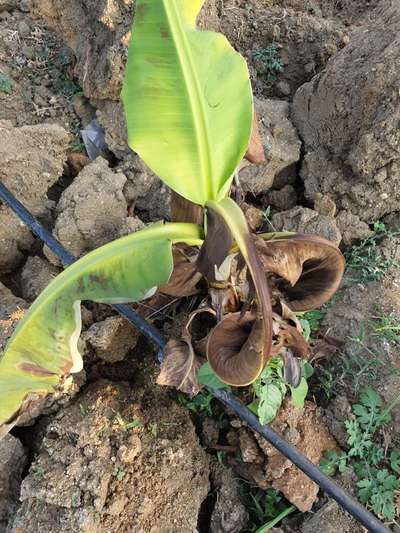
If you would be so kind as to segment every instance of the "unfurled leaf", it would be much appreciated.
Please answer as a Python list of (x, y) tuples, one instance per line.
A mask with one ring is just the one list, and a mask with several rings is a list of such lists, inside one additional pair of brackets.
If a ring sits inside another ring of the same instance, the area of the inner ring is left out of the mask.
[(293, 234), (273, 234), (256, 238), (256, 247), (260, 256), (265, 272), (275, 274), (282, 278), (279, 288), (284, 295), (289, 306), (294, 311), (305, 311), (319, 307), (329, 300), (338, 289), (344, 272), (345, 261), (339, 249), (332, 243), (322, 238), (313, 235)]
[(261, 372), (264, 366), (263, 347), (264, 349), (263, 326), (262, 321), (254, 317), (251, 313), (247, 313), (243, 316), (239, 312), (228, 315), (213, 329), (208, 338), (207, 347), (207, 357), (211, 367), (221, 380), (230, 385), (237, 386), (246, 386), (253, 382)]
[(157, 380), (157, 385), (171, 386), (191, 396), (198, 394), (202, 388), (199, 383), (197, 374), (201, 366), (201, 361), (196, 355), (190, 342), (183, 340), (170, 340), (167, 344), (164, 351), (164, 360), (161, 365), (161, 370)]
[(202, 385), (206, 385), (212, 388), (217, 389), (227, 389), (229, 388), (227, 384), (221, 381), (212, 369), (208, 363), (204, 363), (201, 367), (198, 373), (198, 380)]
[(171, 249), (173, 241), (186, 241), (190, 244), (200, 243), (200, 231), (198, 227), (190, 224), (158, 224), (108, 244), (92, 252), (72, 265), (50, 283), (19, 323), (0, 360), (0, 424), (13, 423), (26, 406), (53, 391), (64, 375), (82, 370), (82, 358), (77, 349), (77, 343), (81, 329), (80, 300), (91, 300), (103, 303), (118, 303), (138, 301), (153, 294), (158, 286), (169, 279), (173, 266)]
[(210, 32), (197, 31), (195, 26), (196, 18), (203, 4), (203, 0), (137, 0), (132, 40), (130, 45), (123, 94), (127, 123), (129, 144), (135, 150), (154, 172), (174, 190), (187, 199), (204, 206), (207, 200), (223, 198), (229, 189), (234, 172), (247, 150), (251, 132), (253, 113), (252, 94), (247, 66), (244, 60), (230, 45), (223, 35)]

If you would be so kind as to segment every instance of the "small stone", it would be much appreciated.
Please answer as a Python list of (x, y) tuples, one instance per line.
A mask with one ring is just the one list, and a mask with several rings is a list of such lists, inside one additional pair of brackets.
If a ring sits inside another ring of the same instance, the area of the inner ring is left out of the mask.
[(6, 435), (0, 442), (0, 530), (5, 532), (9, 519), (14, 516), (18, 505), (19, 495), (19, 491), (22, 473), (26, 463), (27, 459), (24, 449), (20, 441), (11, 435)]
[(255, 231), (261, 227), (263, 223), (263, 211), (254, 206), (245, 202), (243, 202), (240, 206), (243, 211), (248, 224), (251, 230)]
[(94, 324), (82, 335), (83, 340), (90, 345), (98, 357), (110, 363), (121, 361), (125, 358), (129, 351), (133, 349), (136, 345), (139, 335), (138, 331), (129, 324), (124, 318), (117, 316), (113, 316)]
[(264, 462), (264, 458), (262, 453), (258, 446), (255, 438), (248, 430), (243, 428), (239, 433), (239, 437), (240, 449), (243, 461), (246, 463), (262, 464)]
[(282, 211), (288, 210), (296, 206), (297, 202), (297, 195), (296, 191), (292, 185), (285, 185), (282, 189), (278, 190), (273, 190), (267, 193), (266, 198), (266, 202), (270, 205)]
[(247, 525), (249, 517), (246, 508), (241, 500), (239, 484), (232, 470), (228, 468), (224, 468), (214, 474), (215, 479), (214, 483), (217, 487), (217, 497), (215, 506), (212, 513), (210, 529), (211, 533), (235, 533), (242, 530)]
[(328, 195), (324, 195), (318, 192), (314, 195), (314, 208), (318, 213), (322, 215), (331, 217), (335, 217), (337, 210), (336, 205), (332, 198)]
[(34, 59), (35, 55), (35, 52), (33, 47), (24, 45), (21, 49), (21, 53), (28, 59)]
[(290, 210), (273, 215), (271, 222), (276, 231), (292, 231), (298, 233), (315, 234), (323, 237), (331, 241), (336, 245), (340, 244), (342, 237), (339, 229), (334, 218), (329, 217), (322, 215), (310, 209), (298, 206)]
[(203, 442), (205, 446), (211, 446), (215, 445), (218, 441), (219, 435), (219, 426), (217, 421), (212, 418), (208, 417), (202, 422), (202, 432)]
[(21, 12), (25, 13), (29, 13), (31, 8), (30, 3), (31, 0), (20, 0), (19, 4), (19, 8)]
[(263, 193), (269, 190), (274, 183), (275, 178), (283, 171), (297, 162), (300, 158), (300, 152), (301, 142), (293, 125), (289, 116), (290, 108), (288, 102), (281, 100), (263, 100), (255, 99), (255, 107), (259, 123), (259, 128), (266, 159), (265, 163), (257, 165), (244, 162), (239, 174), (240, 182), (245, 192), (249, 192), (255, 195)]
[(29, 26), (23, 19), (18, 25), (18, 31), (21, 37), (24, 38), (28, 37), (30, 35), (30, 31), (31, 31)]
[(36, 256), (30, 256), (24, 266), (21, 275), (21, 282), (22, 294), (25, 299), (29, 301), (35, 300), (39, 295), (58, 274), (60, 271), (46, 260)]
[(133, 434), (129, 439), (128, 446), (124, 445), (120, 446), (117, 454), (119, 459), (124, 463), (129, 464), (131, 463), (138, 457), (142, 450), (142, 443), (139, 436)]
[(284, 96), (290, 96), (291, 92), (291, 88), (289, 83), (285, 81), (279, 81), (276, 86), (278, 91)]
[(336, 223), (342, 235), (344, 245), (351, 245), (355, 242), (359, 240), (363, 239), (369, 236), (373, 233), (367, 224), (361, 220), (358, 216), (351, 213), (347, 211), (341, 211), (336, 218)]
[(89, 101), (83, 94), (77, 94), (73, 96), (72, 102), (75, 112), (81, 120), (83, 126), (85, 127), (96, 117), (96, 112), (95, 108), (91, 105)]

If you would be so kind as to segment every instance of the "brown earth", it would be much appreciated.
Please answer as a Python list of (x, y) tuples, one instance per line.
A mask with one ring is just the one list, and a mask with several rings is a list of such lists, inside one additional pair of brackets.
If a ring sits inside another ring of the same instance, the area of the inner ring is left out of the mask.
[[(154, 367), (140, 362), (147, 351), (138, 335), (106, 306), (90, 305), (84, 312), (82, 347), (87, 357), (86, 371), (22, 420), (18, 433), (28, 450), (14, 437), (8, 438), (2, 458), (10, 457), (0, 476), (0, 524), (8, 533), (46, 531), (120, 531), (189, 533), (201, 530), (202, 505), (209, 491), (209, 456), (221, 441), (242, 452), (229, 461), (233, 470), (212, 473), (211, 482), (217, 498), (206, 514), (212, 531), (237, 533), (247, 526), (248, 514), (233, 471), (264, 488), (273, 485), (305, 512), (317, 501), (312, 514), (282, 524), (286, 532), (323, 533), (333, 527), (354, 532), (358, 527), (335, 503), (322, 501), (316, 486), (281, 456), (242, 426), (226, 428), (216, 414), (202, 431), (202, 449), (187, 410), (177, 405), (165, 391), (153, 385)], [(399, 227), (399, 185), (398, 92), (400, 11), (396, 0), (207, 0), (200, 19), (201, 27), (221, 30), (247, 59), (257, 101), (258, 118), (267, 161), (263, 166), (243, 166), (240, 175), (247, 202), (246, 209), (256, 228), (316, 233), (348, 247), (371, 233), (372, 224), (384, 215), (393, 227)], [(0, 179), (45, 223), (71, 252), (80, 255), (116, 237), (139, 229), (144, 223), (170, 217), (170, 192), (127, 145), (122, 107), (119, 98), (134, 7), (130, 0), (18, 0), (0, 0)], [(324, 317), (323, 326), (344, 342), (341, 358), (379, 362), (379, 372), (363, 372), (356, 386), (372, 385), (389, 403), (400, 391), (398, 345), (377, 336), (372, 326), (378, 302), (382, 311), (400, 319), (399, 269), (393, 266), (382, 280), (364, 285), (347, 280)], [(0, 205), (0, 350), (28, 306), (59, 270), (59, 263), (4, 205)], [(296, 414), (285, 405), (273, 425), (316, 463), (324, 449), (336, 446), (327, 427), (341, 446), (345, 445), (344, 423), (357, 392), (339, 356), (331, 370), (337, 382), (332, 401), (324, 403), (323, 418), (312, 403)], [(78, 131), (95, 117), (103, 125), (110, 152), (109, 162), (100, 158), (88, 164)], [(266, 62), (254, 57), (254, 52), (274, 44), (284, 69), (272, 83), (265, 78)], [(382, 255), (400, 264), (399, 238), (389, 238), (378, 247)], [(393, 409), (393, 424), (387, 428), (390, 445), (399, 444), (400, 406)], [(174, 306), (162, 316), (166, 333), (178, 327)], [(353, 341), (362, 327), (366, 330), (362, 343)], [(22, 471), (27, 450), (29, 458), (29, 473)], [(141, 424), (127, 429), (126, 424), (138, 420)], [(98, 380), (105, 375), (114, 382)]]

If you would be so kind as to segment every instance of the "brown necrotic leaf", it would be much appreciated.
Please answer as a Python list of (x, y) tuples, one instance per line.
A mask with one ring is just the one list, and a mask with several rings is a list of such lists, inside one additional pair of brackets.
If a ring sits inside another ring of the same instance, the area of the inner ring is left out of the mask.
[(201, 293), (201, 286), (202, 274), (197, 270), (196, 257), (198, 253), (197, 249), (183, 245), (178, 245), (173, 247), (173, 255), (174, 267), (173, 272), (167, 284), (160, 286), (159, 291), (160, 292), (167, 295), (181, 298)]
[(199, 205), (192, 202), (186, 199), (171, 189), (171, 199), (170, 203), (171, 217), (171, 222), (184, 222), (193, 223), (203, 227), (204, 216), (204, 212), (203, 208)]
[(171, 386), (191, 396), (198, 394), (202, 388), (197, 379), (197, 375), (202, 363), (195, 353), (191, 343), (185, 340), (176, 340), (172, 339), (167, 344), (164, 351), (165, 358), (161, 365), (160, 373), (157, 379), (157, 385)]
[(210, 365), (214, 372), (226, 383), (233, 386), (246, 386), (253, 382), (261, 372), (265, 364), (264, 349), (264, 340), (263, 321), (259, 319), (253, 314), (249, 312), (243, 316), (238, 312), (227, 316), (213, 329), (208, 338), (207, 347), (207, 357)]
[(329, 300), (338, 289), (343, 276), (345, 265), (344, 257), (334, 244), (320, 237), (302, 234), (293, 234), (289, 235), (279, 235), (272, 239), (258, 237), (255, 242), (257, 250), (261, 259), (265, 272), (274, 274), (284, 279), (278, 284), (288, 304), (293, 311), (305, 311), (319, 307)]
[(213, 210), (207, 209), (207, 234), (197, 260), (197, 268), (210, 283), (215, 283), (217, 280), (217, 273), (219, 269), (228, 256), (232, 245), (232, 234), (229, 228), (221, 216)]
[[(284, 378), (292, 386), (297, 387), (300, 383), (302, 375), (301, 370), (300, 360), (305, 359), (309, 359), (311, 355), (311, 348), (302, 335), (302, 329), (300, 323), (294, 319), (295, 315), (283, 304), (282, 307), (285, 318), (275, 313), (273, 315), (273, 336), (272, 355), (281, 357), (284, 363)], [(296, 326), (290, 325), (289, 321), (294, 323)]]

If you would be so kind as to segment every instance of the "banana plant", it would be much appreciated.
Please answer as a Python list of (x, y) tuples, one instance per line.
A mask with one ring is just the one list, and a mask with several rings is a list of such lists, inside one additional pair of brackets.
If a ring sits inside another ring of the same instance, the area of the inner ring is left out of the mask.
[[(197, 224), (189, 222), (158, 223), (93, 251), (72, 265), (50, 283), (19, 323), (0, 360), (0, 431), (6, 432), (33, 405), (62, 385), (67, 375), (82, 370), (83, 364), (77, 345), (81, 328), (80, 306), (82, 300), (109, 303), (137, 302), (150, 297), (157, 291), (181, 297), (196, 294), (202, 302), (199, 310), (189, 317), (180, 339), (169, 342), (159, 381), (194, 394), (199, 388), (196, 373), (203, 358), (207, 358), (214, 372), (227, 384), (246, 386), (260, 375), (269, 357), (280, 355), (284, 357), (288, 381), (298, 383), (296, 359), (307, 354), (299, 332), (290, 320), (290, 305), (295, 310), (306, 310), (323, 304), (338, 288), (344, 269), (343, 256), (331, 243), (315, 237), (286, 234), (252, 235), (241, 209), (230, 197), (233, 176), (245, 154), (251, 161), (259, 158), (251, 87), (246, 63), (221, 34), (197, 30), (195, 22), (204, 0), (137, 0), (134, 24), (122, 96), (125, 109), (129, 144), (147, 164), (181, 199), (181, 220), (190, 220), (195, 211)], [(286, 309), (286, 321), (274, 319), (278, 309)]]

